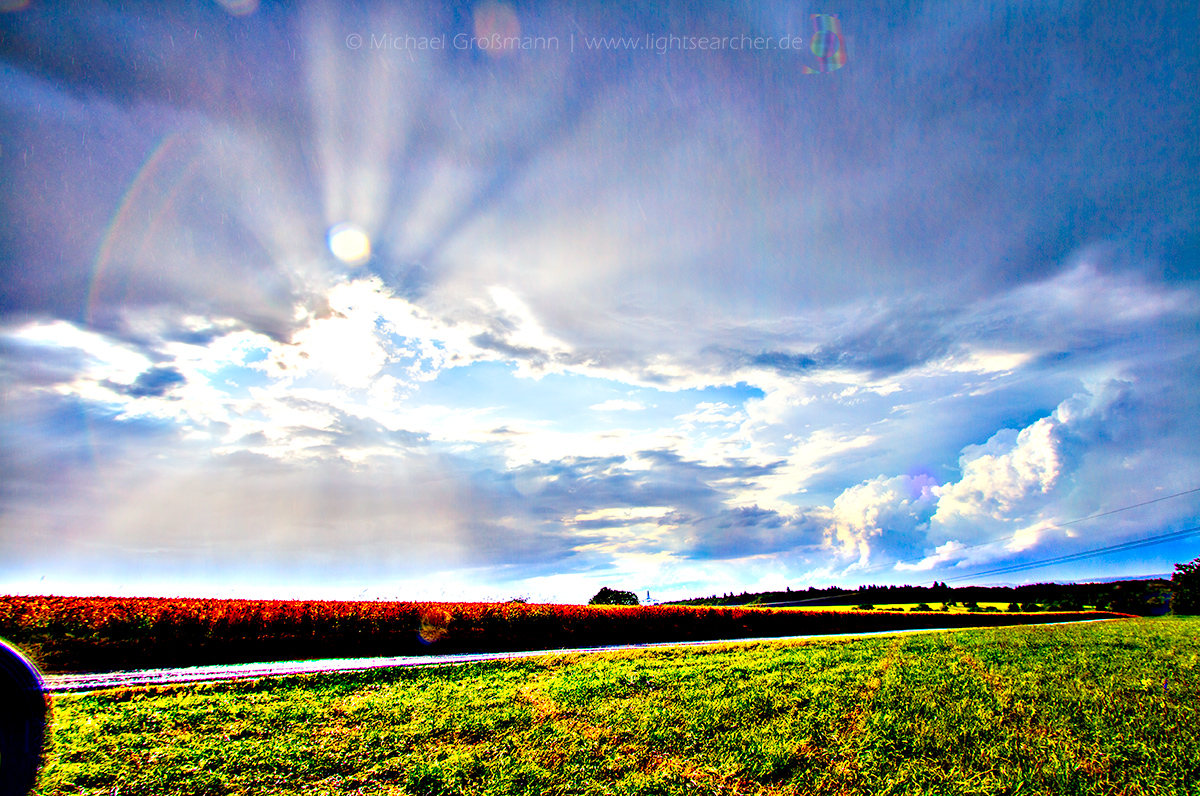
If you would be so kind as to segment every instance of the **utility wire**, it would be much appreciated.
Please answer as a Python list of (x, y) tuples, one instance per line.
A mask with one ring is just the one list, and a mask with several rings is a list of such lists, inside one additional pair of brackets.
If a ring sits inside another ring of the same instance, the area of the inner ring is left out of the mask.
[(1047, 528), (1060, 528), (1075, 524), (1087, 520), (1110, 515), (1159, 502), (1176, 497), (1194, 493), (1200, 492), (1200, 487), (1195, 488), (1145, 501), (1120, 508), (1093, 514), (1077, 519), (1050, 526)]
[[(1053, 525), (1039, 527), (1022, 531), (1012, 535), (957, 548), (952, 552), (956, 553), (960, 551), (980, 548), (1000, 542), (1016, 540), (1021, 537), (1044, 531), (1063, 528), (1093, 519), (1108, 516), (1181, 496), (1200, 492), (1199, 487), (1103, 512), (1096, 513)], [(899, 564), (923, 561), (927, 557), (923, 556), (897, 561), (862, 570), (864, 572), (879, 568), (885, 568)]]
[[(1053, 565), (1078, 561), (1115, 552), (1122, 552), (1179, 540), (1200, 534), (1200, 525), (1143, 539), (1126, 542), (1030, 562), (1025, 562), (947, 579), (943, 582), (953, 582), (1001, 574), (1009, 574)], [(788, 606), (834, 599), (844, 599), (861, 593), (860, 589), (852, 592), (829, 597), (824, 597), (777, 603), (761, 604), (765, 607), (776, 606)]]
[(1020, 563), (949, 579), (951, 582), (997, 574), (1003, 574), (1038, 568), (1055, 564), (1076, 561), (1101, 555), (1155, 545), (1186, 538), (1200, 533), (1200, 526), (1181, 530), (1139, 540), (1135, 540), (1094, 549), (1030, 562)]
[[(1030, 562), (1021, 563), (947, 579), (942, 582), (953, 582), (998, 574), (1013, 573), (1059, 563), (1067, 563), (1113, 552), (1119, 552), (1179, 540), (1200, 533), (1200, 526), (1140, 540), (1134, 540), (1087, 551)], [(1181, 496), (1200, 492), (1200, 486), (1191, 489), (1118, 508), (1089, 515), (1057, 524), (1024, 531), (1013, 535), (958, 548), (954, 552), (982, 547), (1000, 542), (1014, 540), (1024, 535), (1070, 526), (1089, 520), (1112, 515)], [(859, 590), (834, 597), (822, 597), (778, 603), (761, 604), (767, 606), (796, 605), (833, 599), (842, 599), (859, 594)], [(922, 561), (927, 557), (923, 556), (868, 567), (857, 571), (865, 573), (893, 567), (898, 564)]]

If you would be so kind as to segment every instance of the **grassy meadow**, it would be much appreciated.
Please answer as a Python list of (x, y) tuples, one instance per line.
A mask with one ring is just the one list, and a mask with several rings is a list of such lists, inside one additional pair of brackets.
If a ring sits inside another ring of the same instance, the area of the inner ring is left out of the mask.
[(54, 696), (52, 736), (37, 794), (524, 794), (1200, 794), (1200, 619), (1168, 617), (1043, 627), (1022, 626), (803, 642), (732, 643), (713, 647), (562, 656), (520, 661)]

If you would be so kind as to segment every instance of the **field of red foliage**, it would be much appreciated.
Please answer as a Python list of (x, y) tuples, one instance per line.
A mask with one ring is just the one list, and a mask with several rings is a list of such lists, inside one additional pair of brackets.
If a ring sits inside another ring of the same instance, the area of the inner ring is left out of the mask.
[(803, 611), (783, 609), (662, 606), (618, 607), (508, 603), (374, 602), (10, 596), (0, 598), (0, 635), (26, 650), (46, 672), (78, 672), (262, 661), (539, 649), (669, 641), (727, 639), (941, 627), (988, 626), (1110, 617), (1117, 615), (1094, 612), (1049, 614), (976, 614)]

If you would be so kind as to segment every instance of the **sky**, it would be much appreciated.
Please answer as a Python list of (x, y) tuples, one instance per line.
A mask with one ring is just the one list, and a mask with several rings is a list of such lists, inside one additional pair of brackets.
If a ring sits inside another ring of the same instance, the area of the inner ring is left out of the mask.
[(584, 602), (603, 585), (661, 599), (808, 586), (1065, 581), (1165, 573), (1199, 555), (1200, 481), (1200, 57), (1198, 9), (1190, 4), (881, 2), (579, 3), (75, 3), (2, 0), (0, 9), (0, 591), (10, 593)]

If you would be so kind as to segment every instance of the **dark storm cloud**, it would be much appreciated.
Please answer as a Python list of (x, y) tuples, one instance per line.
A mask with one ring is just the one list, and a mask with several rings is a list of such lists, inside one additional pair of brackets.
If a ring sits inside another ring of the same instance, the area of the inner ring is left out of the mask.
[[(540, 518), (547, 521), (570, 521), (569, 525), (560, 526), (565, 535), (576, 533), (570, 528), (594, 532), (629, 526), (635, 522), (619, 516), (620, 510), (648, 506), (675, 506), (696, 516), (716, 512), (722, 500), (753, 478), (773, 472), (779, 465), (755, 466), (736, 463), (714, 466), (688, 460), (671, 451), (639, 451), (635, 458), (653, 462), (653, 467), (630, 469), (631, 457), (568, 458), (510, 468), (502, 472), (487, 470), (475, 476), (481, 490), (503, 498), (503, 512)], [(616, 510), (618, 515), (612, 519), (572, 520), (576, 514), (585, 514), (602, 509)]]
[(283, 99), (288, 116), (294, 113), (295, 92), (300, 88), (286, 57), (245, 59), (249, 49), (290, 55), (299, 44), (282, 9), (266, 6), (249, 19), (232, 19), (215, 3), (163, 3), (147, 4), (34, 4), (24, 12), (0, 17), (0, 57), (46, 79), (60, 83), (79, 96), (90, 95), (128, 106), (146, 102), (197, 108), (213, 115), (269, 115)]
[(751, 507), (723, 508), (709, 516), (694, 517), (684, 513), (671, 514), (664, 517), (661, 522), (679, 526), (675, 534), (680, 557), (696, 560), (736, 559), (753, 555), (769, 555), (794, 552), (804, 549), (814, 550), (821, 545), (825, 524), (800, 516), (787, 516), (775, 511)]
[(158, 397), (162, 396), (172, 389), (186, 383), (186, 378), (176, 368), (167, 366), (165, 367), (155, 367), (141, 373), (131, 385), (120, 387), (120, 391), (132, 397)]
[[(1113, 268), (1109, 250), (1076, 252), (1071, 269), (1037, 285), (1020, 286), (948, 308), (945, 298), (932, 291), (910, 293), (894, 300), (888, 308), (868, 307), (820, 330), (828, 340), (801, 352), (790, 350), (795, 333), (767, 333), (752, 327), (733, 330), (725, 336), (761, 346), (757, 353), (727, 344), (703, 348), (699, 361), (722, 372), (751, 367), (768, 368), (786, 376), (820, 375), (832, 370), (849, 370), (877, 379), (895, 376), (976, 348), (1027, 352), (1032, 358), (1028, 366), (1055, 375), (1105, 362), (1173, 358), (1191, 346), (1195, 316), (1192, 293), (1184, 286), (1157, 283), (1152, 273), (1139, 274)], [(1147, 351), (1146, 340), (1153, 338), (1157, 345)]]
[(638, 451), (635, 455), (640, 459), (653, 462), (660, 471), (713, 480), (732, 479), (749, 479), (771, 474), (784, 464), (783, 460), (767, 464), (749, 464), (734, 457), (728, 458), (721, 464), (705, 464), (687, 459), (676, 451), (668, 449)]
[[(304, 162), (293, 141), (306, 127), (302, 74), (290, 56), (296, 45), (286, 16), (266, 8), (249, 20), (233, 20), (215, 4), (180, 4), (149, 7), (41, 6), (0, 17), (0, 44), (5, 90), (0, 97), (0, 173), (6, 186), (0, 230), (0, 276), (4, 284), (0, 313), (41, 313), (124, 333), (122, 311), (137, 306), (175, 307), (178, 312), (230, 314), (277, 338), (289, 333), (293, 305), (305, 298), (290, 276), (264, 257), (259, 243), (228, 205), (217, 162), (206, 162), (202, 146), (173, 152), (200, 173), (150, 174), (150, 181), (173, 180), (157, 197), (129, 192), (139, 172), (171, 135), (190, 130), (202, 138), (228, 138), (234, 129), (279, 160)], [(160, 215), (156, 241), (146, 228), (121, 224), (117, 214), (124, 200), (133, 216)], [(123, 257), (122, 236), (141, 235), (132, 245), (143, 249), (140, 260)], [(236, 164), (225, 151), (225, 176), (236, 179)], [(106, 261), (106, 245), (115, 247)]]
[[(0, 438), (0, 518), (56, 502), (61, 496), (70, 495), (86, 504), (99, 488), (91, 479), (98, 463), (110, 459), (122, 460), (131, 449), (178, 445), (181, 441), (178, 429), (159, 420), (118, 418), (116, 410), (74, 397), (41, 390), (10, 390), (5, 393)], [(86, 515), (86, 507), (81, 505), (78, 510)]]
[[(720, 491), (707, 482), (720, 476), (708, 475), (704, 467), (695, 463), (672, 462), (670, 466), (639, 470), (626, 469), (627, 456), (595, 458), (568, 458), (511, 469), (503, 473), (488, 471), (488, 480), (509, 487), (506, 491), (515, 506), (528, 506), (519, 510), (546, 519), (569, 519), (575, 515), (599, 509), (681, 504), (692, 506), (705, 506), (720, 498)], [(602, 527), (592, 522), (588, 528)]]
[(950, 350), (951, 340), (940, 329), (936, 318), (913, 308), (906, 308), (892, 312), (889, 318), (874, 323), (844, 338), (836, 339), (819, 350), (817, 359), (832, 366), (864, 371), (874, 376), (883, 376), (898, 373), (944, 355)]
[(494, 334), (484, 332), (470, 338), (471, 343), (481, 349), (495, 352), (511, 360), (529, 362), (535, 365), (545, 365), (550, 358), (542, 350), (534, 347), (513, 345), (498, 337)]
[(87, 364), (87, 354), (77, 349), (52, 348), (0, 333), (0, 380), (11, 386), (43, 387), (72, 381)]
[[(857, 48), (879, 68), (879, 82), (858, 85), (890, 111), (877, 115), (878, 123), (893, 126), (876, 140), (892, 146), (908, 139), (915, 166), (932, 172), (910, 171), (909, 207), (879, 219), (903, 251), (924, 239), (930, 257), (958, 256), (960, 278), (997, 286), (1040, 278), (1080, 247), (1102, 240), (1139, 239), (1142, 254), (1162, 254), (1166, 240), (1196, 226), (1197, 181), (1188, 175), (1198, 161), (1194, 147), (1200, 99), (1195, 81), (1186, 78), (1200, 67), (1200, 55), (1190, 38), (1196, 22), (1195, 12), (1165, 1), (1139, 7), (1132, 25), (1127, 7), (1114, 3), (1051, 3), (965, 8), (949, 4), (894, 7), (890, 13), (854, 12), (875, 46)], [(954, 160), (954, 170), (937, 178), (939, 154)], [(929, 58), (931, 41), (946, 58)], [(853, 121), (859, 135), (873, 127)], [(899, 101), (875, 93), (886, 87)]]
[[(95, 97), (81, 96), (10, 69), (0, 112), (0, 173), (7, 188), (0, 197), (4, 212), (0, 224), (0, 313), (6, 316), (47, 315), (119, 332), (124, 331), (124, 311), (140, 307), (173, 307), (177, 313), (232, 315), (278, 338), (289, 325), (293, 307), (302, 297), (290, 274), (278, 272), (255, 235), (239, 220), (237, 208), (222, 207), (238, 168), (232, 162), (222, 165), (218, 131), (198, 123), (195, 117), (150, 104), (123, 109)], [(149, 169), (140, 190), (133, 190), (139, 171), (159, 146), (170, 141), (158, 170)]]
[(835, 369), (862, 372), (876, 378), (893, 375), (945, 356), (954, 344), (941, 322), (947, 314), (928, 307), (923, 307), (910, 300), (902, 307), (888, 310), (883, 318), (867, 320), (852, 331), (837, 337), (807, 353), (769, 350), (753, 354), (737, 352), (723, 347), (710, 347), (707, 351), (717, 355), (734, 367), (766, 367), (787, 375), (798, 375)]
[[(512, 469), (503, 475), (490, 475), (488, 483), (509, 484), (518, 493), (505, 500), (506, 512), (544, 518), (542, 532), (581, 544), (609, 542), (624, 529), (644, 525), (648, 522), (678, 527), (664, 539), (623, 538), (621, 545), (626, 552), (651, 553), (667, 549), (684, 560), (718, 560), (790, 550), (820, 542), (817, 524), (755, 507), (728, 509), (722, 502), (756, 478), (774, 472), (780, 464), (764, 466), (737, 464), (714, 466), (691, 461), (670, 450), (647, 450), (636, 453), (637, 459), (654, 463), (649, 469), (627, 469), (625, 457), (562, 460)], [(646, 506), (670, 506), (673, 510), (658, 520), (622, 515), (621, 510)], [(577, 556), (572, 565), (581, 571), (604, 566), (608, 557), (590, 553), (591, 558)], [(612, 513), (604, 518), (573, 520), (573, 516), (603, 509)]]
[(153, 112), (142, 109), (131, 114), (103, 105), (93, 107), (84, 99), (0, 61), (0, 179), (6, 188), (0, 192), (0, 312), (8, 319), (28, 314), (46, 314), (78, 322), (84, 318), (94, 255), (121, 197), (124, 185), (137, 171), (137, 152), (147, 152), (164, 127)]
[(784, 373), (802, 373), (820, 367), (817, 359), (811, 356), (778, 351), (769, 351), (753, 355), (744, 360), (750, 365), (768, 367)]

